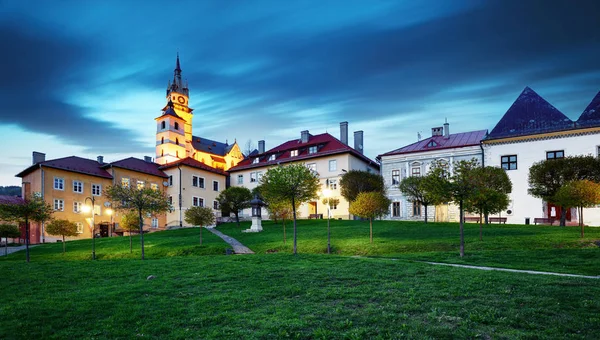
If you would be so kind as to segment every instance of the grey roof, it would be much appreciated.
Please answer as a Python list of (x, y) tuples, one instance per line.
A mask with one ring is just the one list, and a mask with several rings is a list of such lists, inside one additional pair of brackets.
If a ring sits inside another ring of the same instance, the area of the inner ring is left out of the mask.
[(600, 92), (598, 92), (591, 102), (583, 112), (577, 121), (577, 125), (580, 127), (593, 127), (600, 126)]
[(192, 144), (195, 150), (217, 155), (224, 156), (233, 148), (234, 144), (228, 145), (230, 144), (223, 143), (205, 138), (197, 136), (192, 136)]
[(574, 129), (574, 122), (549, 103), (530, 88), (526, 87), (520, 95), (485, 139), (487, 140), (494, 139), (536, 134)]

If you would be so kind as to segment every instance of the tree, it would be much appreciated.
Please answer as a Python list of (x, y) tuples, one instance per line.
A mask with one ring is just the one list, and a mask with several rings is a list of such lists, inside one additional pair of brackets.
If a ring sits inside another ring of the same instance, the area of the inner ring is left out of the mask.
[(535, 163), (530, 167), (528, 180), (529, 184), (528, 193), (533, 196), (541, 199), (548, 203), (556, 204), (561, 207), (560, 225), (565, 227), (566, 221), (566, 212), (570, 207), (560, 205), (554, 198), (559, 189), (569, 181), (588, 180), (595, 182), (600, 182), (600, 159), (589, 155), (587, 156), (570, 156), (565, 158), (545, 160)]
[(244, 145), (244, 147), (243, 154), (247, 157), (256, 149), (255, 145), (251, 139), (248, 139)]
[(228, 211), (234, 213), (236, 220), (237, 226), (240, 227), (239, 216), (239, 211), (246, 208), (250, 208), (250, 202), (253, 198), (252, 194), (250, 190), (244, 187), (234, 187), (232, 186), (221, 192), (216, 199), (221, 207), (222, 211)]
[(8, 238), (15, 238), (20, 236), (20, 232), (18, 227), (16, 225), (6, 224), (0, 224), (0, 242), (2, 238), (6, 238), (5, 251), (5, 256), (9, 255), (8, 254)]
[(19, 186), (0, 186), (0, 195), (13, 196), (20, 196), (22, 188)]
[(583, 208), (593, 207), (598, 204), (600, 204), (600, 183), (593, 182), (588, 180), (579, 180), (577, 181), (572, 181), (568, 182), (558, 190), (554, 197), (555, 202), (562, 206), (577, 207), (579, 214), (579, 224), (581, 231), (581, 237), (584, 237)]
[(356, 201), (355, 199), (350, 206), (350, 213), (363, 218), (368, 218), (370, 223), (370, 243), (373, 243), (373, 228), (372, 223), (373, 219), (386, 214), (389, 210), (391, 202), (385, 195), (380, 192), (362, 192), (357, 195)]
[(18, 223), (24, 223), (25, 227), (26, 261), (30, 263), (29, 243), (30, 245), (30, 222), (32, 221), (40, 223), (50, 220), (53, 212), (53, 208), (50, 204), (46, 203), (41, 196), (33, 195), (32, 196), (25, 198), (22, 203), (14, 204), (0, 204), (0, 215), (4, 220), (11, 221)]
[(194, 225), (198, 225), (200, 228), (200, 245), (202, 245), (202, 230), (204, 226), (213, 224), (215, 220), (213, 209), (206, 207), (201, 207), (195, 206), (197, 207), (192, 207), (185, 211), (185, 222)]
[(385, 182), (382, 176), (376, 173), (368, 172), (366, 171), (352, 170), (345, 173), (342, 176), (340, 180), (341, 195), (349, 202), (353, 202), (361, 192), (379, 192), (385, 194)]
[(109, 186), (105, 191), (105, 195), (110, 201), (114, 202), (115, 209), (122, 211), (128, 211), (133, 210), (138, 213), (140, 238), (141, 244), (141, 259), (144, 260), (145, 256), (144, 246), (143, 223), (143, 214), (157, 214), (164, 213), (172, 208), (165, 194), (161, 191), (149, 188), (145, 188), (129, 187), (117, 185)]
[(46, 227), (46, 232), (51, 235), (62, 236), (63, 250), (63, 255), (66, 251), (66, 247), (65, 236), (77, 236), (77, 225), (69, 220), (62, 219), (58, 219), (50, 222)]
[(487, 226), (490, 214), (495, 214), (499, 213), (507, 208), (510, 201), (509, 194), (512, 190), (512, 184), (505, 170), (500, 167), (487, 167), (480, 167), (472, 169), (472, 173), (473, 187), (472, 185), (473, 195), (465, 203), (465, 209), (470, 212), (479, 214), (480, 218), (480, 240), (482, 240), (482, 215)]
[(132, 253), (132, 233), (138, 231), (140, 223), (140, 219), (136, 211), (132, 210), (128, 210), (122, 215), (121, 220), (120, 227), (124, 230), (128, 231), (130, 244), (130, 253)]
[(411, 176), (403, 179), (398, 186), (400, 191), (406, 196), (408, 200), (412, 201), (414, 203), (419, 203), (424, 206), (425, 210), (425, 222), (427, 225), (428, 219), (428, 206), (436, 203), (434, 194), (432, 195), (428, 187), (427, 183), (428, 177)]
[(293, 253), (297, 255), (297, 207), (302, 203), (317, 198), (317, 192), (320, 187), (319, 179), (317, 174), (306, 167), (305, 164), (290, 164), (292, 165), (279, 166), (269, 169), (263, 177), (261, 181), (262, 189), (266, 196), (273, 200), (277, 200), (287, 202), (291, 207), (293, 219)]

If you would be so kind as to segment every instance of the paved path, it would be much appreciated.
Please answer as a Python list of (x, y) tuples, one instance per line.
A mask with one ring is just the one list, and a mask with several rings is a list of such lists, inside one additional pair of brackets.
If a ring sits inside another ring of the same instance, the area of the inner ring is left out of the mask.
[(231, 245), (233, 249), (235, 254), (254, 254), (254, 252), (247, 247), (245, 246), (235, 239), (229, 236), (224, 234), (212, 227), (213, 228), (205, 228), (207, 229), (214, 234), (220, 237), (226, 242)]
[[(18, 251), (25, 250), (26, 246), (24, 245), (22, 246), (12, 247), (8, 247), (8, 254), (10, 254)], [(4, 247), (0, 247), (0, 256), (4, 256), (5, 254), (5, 249)], [(30, 245), (29, 248), (35, 247), (35, 245)]]
[(481, 270), (492, 271), (502, 271), (507, 272), (522, 273), (538, 275), (550, 275), (566, 277), (584, 278), (593, 279), (600, 279), (600, 276), (590, 276), (574, 274), (557, 273), (553, 272), (547, 272), (527, 270), (523, 270), (504, 268), (489, 267), (481, 266), (466, 265), (456, 264), (442, 263), (434, 262), (418, 261), (416, 262), (428, 263), (426, 264), (447, 266), (465, 268)]

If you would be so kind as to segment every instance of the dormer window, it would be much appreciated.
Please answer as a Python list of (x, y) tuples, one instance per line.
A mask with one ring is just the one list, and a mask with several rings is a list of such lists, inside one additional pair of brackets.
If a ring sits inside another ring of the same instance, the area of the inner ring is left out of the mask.
[(294, 157), (298, 156), (298, 150), (293, 150), (290, 152), (290, 156), (292, 157)]
[(167, 122), (163, 121), (161, 123), (161, 129), (165, 129), (166, 127), (166, 123)]
[(270, 161), (274, 161), (276, 159), (276, 155), (274, 154), (272, 154), (269, 158), (268, 160)]
[(257, 156), (253, 161), (252, 165), (253, 164), (258, 164), (259, 163), (259, 159)]
[(431, 140), (427, 145), (427, 147), (434, 147), (439, 145), (435, 142), (435, 141)]
[(311, 154), (317, 153), (317, 146), (311, 146), (310, 148), (309, 146), (308, 153)]
[(174, 124), (174, 128), (175, 130), (179, 130), (179, 126), (178, 122), (175, 122)]

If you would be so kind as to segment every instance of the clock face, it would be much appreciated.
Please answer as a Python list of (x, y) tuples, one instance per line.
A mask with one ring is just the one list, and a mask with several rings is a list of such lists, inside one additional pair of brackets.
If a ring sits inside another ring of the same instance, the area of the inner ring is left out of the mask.
[(186, 101), (184, 97), (183, 96), (179, 96), (178, 95), (177, 100), (180, 104), (185, 104)]

